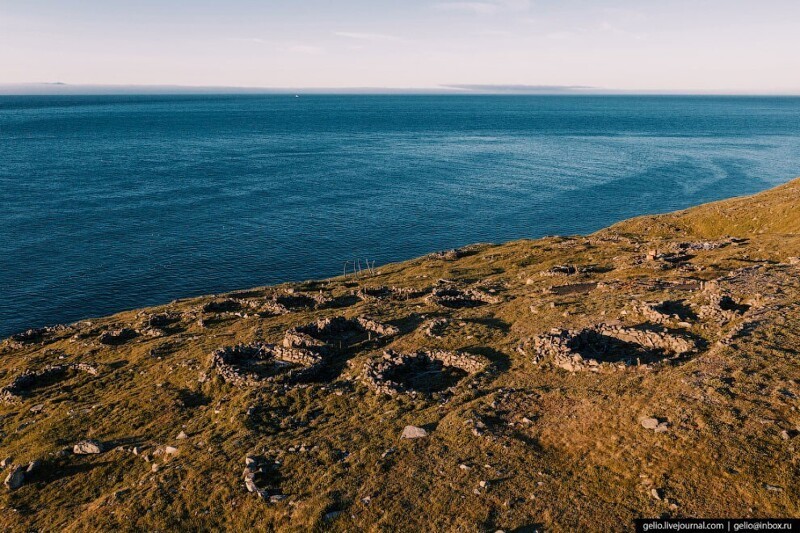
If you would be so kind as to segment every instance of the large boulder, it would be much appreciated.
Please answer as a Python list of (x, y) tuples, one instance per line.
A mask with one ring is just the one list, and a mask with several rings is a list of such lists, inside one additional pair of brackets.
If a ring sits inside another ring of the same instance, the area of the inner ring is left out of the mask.
[(21, 466), (18, 466), (11, 471), (5, 479), (4, 483), (9, 490), (14, 490), (19, 488), (23, 485), (25, 478), (25, 467)]
[(85, 440), (75, 444), (73, 448), (73, 453), (77, 455), (97, 454), (101, 453), (105, 450), (105, 446), (100, 442), (96, 440)]
[(400, 438), (407, 439), (412, 439), (423, 438), (429, 436), (426, 430), (420, 427), (409, 425), (404, 428)]

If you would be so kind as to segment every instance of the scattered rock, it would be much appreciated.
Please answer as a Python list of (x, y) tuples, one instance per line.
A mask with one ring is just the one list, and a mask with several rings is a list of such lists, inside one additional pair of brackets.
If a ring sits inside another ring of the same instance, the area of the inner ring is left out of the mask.
[(177, 435), (176, 439), (179, 440), (184, 440), (188, 438), (188, 435), (183, 431), (182, 431)]
[(428, 301), (443, 307), (452, 308), (459, 308), (474, 307), (486, 304), (499, 303), (501, 298), (476, 288), (460, 288), (455, 285), (449, 284), (444, 286), (434, 288), (428, 297)]
[(652, 417), (648, 417), (641, 420), (641, 425), (646, 429), (655, 430), (659, 425), (658, 419)]
[(134, 329), (128, 328), (121, 328), (119, 329), (107, 331), (101, 334), (98, 338), (98, 342), (107, 345), (120, 345), (136, 337), (137, 333)]
[(25, 480), (25, 468), (21, 466), (18, 466), (9, 473), (5, 479), (4, 483), (6, 487), (10, 490), (15, 490), (21, 487)]
[(26, 470), (26, 474), (33, 474), (40, 470), (44, 462), (38, 459), (35, 459), (29, 463)]
[(424, 429), (420, 427), (410, 425), (406, 425), (402, 432), (401, 438), (406, 439), (412, 439), (423, 438), (428, 436), (428, 432)]
[(357, 295), (360, 299), (367, 301), (376, 300), (407, 300), (421, 296), (425, 292), (410, 288), (391, 287), (383, 286), (376, 287), (363, 287), (358, 290)]
[(440, 338), (443, 336), (446, 329), (450, 321), (445, 318), (437, 318), (427, 322), (423, 327), (424, 333), (429, 337), (436, 338)]
[(19, 348), (28, 345), (41, 343), (49, 339), (54, 335), (65, 330), (69, 329), (68, 326), (60, 325), (38, 328), (34, 328), (12, 335), (9, 339), (11, 345)]
[(73, 453), (77, 455), (97, 454), (102, 453), (105, 449), (105, 445), (97, 440), (85, 440), (75, 444), (73, 448)]

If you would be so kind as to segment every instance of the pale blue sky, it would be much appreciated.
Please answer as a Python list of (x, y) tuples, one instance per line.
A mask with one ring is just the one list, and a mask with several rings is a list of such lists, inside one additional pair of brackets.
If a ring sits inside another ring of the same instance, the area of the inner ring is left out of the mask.
[(581, 85), (613, 89), (718, 92), (800, 92), (800, 0), (663, 0), (659, 1), (515, 0), (448, 1), (444, 0), (369, 1), (275, 0), (180, 1), (176, 0), (0, 0), (0, 83), (59, 82), (74, 84), (163, 84), (274, 87), (434, 87), (449, 84)]

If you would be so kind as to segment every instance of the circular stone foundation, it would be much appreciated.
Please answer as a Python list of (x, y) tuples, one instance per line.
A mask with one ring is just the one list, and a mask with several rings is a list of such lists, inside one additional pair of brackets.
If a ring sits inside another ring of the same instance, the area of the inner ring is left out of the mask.
[(484, 357), (460, 352), (453, 352), (437, 350), (408, 353), (385, 352), (382, 359), (365, 362), (361, 376), (364, 383), (378, 393), (392, 396), (402, 393), (416, 394), (414, 393), (428, 394), (445, 391), (453, 387), (466, 376), (479, 372), (488, 366), (488, 361)]
[(555, 366), (571, 371), (590, 370), (598, 371), (611, 365), (634, 366), (644, 366), (681, 357), (697, 350), (697, 343), (686, 337), (646, 328), (632, 328), (603, 324), (599, 324), (579, 330), (555, 330), (548, 334), (538, 336), (523, 344), (523, 351), (532, 350), (537, 359), (550, 359)]
[(211, 354), (211, 367), (227, 382), (239, 386), (253, 386), (263, 381), (273, 381), (280, 377), (297, 377), (310, 375), (320, 367), (323, 361), (321, 356), (302, 349), (284, 347), (263, 343), (242, 344), (221, 348)]

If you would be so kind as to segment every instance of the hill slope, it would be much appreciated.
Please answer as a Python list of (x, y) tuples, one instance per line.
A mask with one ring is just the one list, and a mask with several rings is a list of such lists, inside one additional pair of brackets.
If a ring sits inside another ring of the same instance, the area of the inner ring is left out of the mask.
[(800, 514), (797, 451), (800, 426), (800, 179), (759, 195), (713, 203), (673, 214), (635, 218), (586, 237), (557, 237), (473, 247), (382, 267), (375, 273), (191, 299), (56, 328), (26, 332), (2, 342), (0, 365), (0, 446), (8, 488), (2, 491), (2, 530), (246, 530), (527, 530), (540, 525), (555, 531), (628, 529), (632, 518), (646, 516), (796, 516)]

